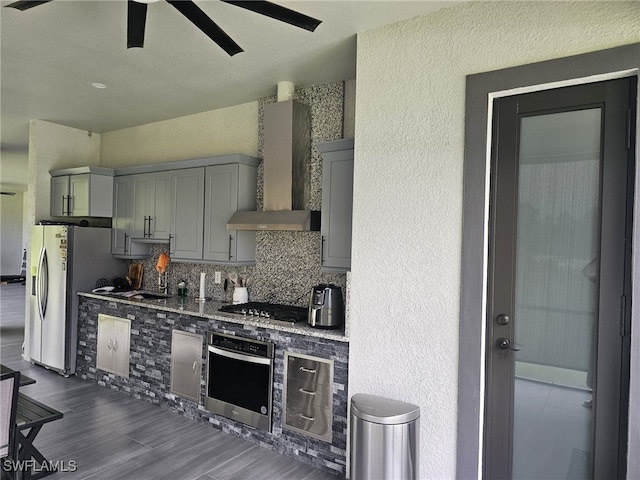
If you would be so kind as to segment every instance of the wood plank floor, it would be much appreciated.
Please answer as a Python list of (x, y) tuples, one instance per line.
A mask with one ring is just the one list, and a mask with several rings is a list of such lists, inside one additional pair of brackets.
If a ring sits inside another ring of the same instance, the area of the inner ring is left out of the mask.
[(69, 470), (75, 465), (75, 471), (61, 471), (46, 478), (71, 480), (80, 479), (129, 479), (232, 480), (249, 479), (334, 480), (338, 477), (267, 449), (227, 434), (154, 405), (79, 379), (73, 376), (68, 378), (25, 361), (21, 357), (24, 334), (24, 310), (25, 286), (18, 284), (0, 285), (0, 362), (35, 379), (37, 383), (21, 388), (26, 394), (62, 412), (65, 418), (43, 426), (35, 443), (48, 460), (54, 462)]

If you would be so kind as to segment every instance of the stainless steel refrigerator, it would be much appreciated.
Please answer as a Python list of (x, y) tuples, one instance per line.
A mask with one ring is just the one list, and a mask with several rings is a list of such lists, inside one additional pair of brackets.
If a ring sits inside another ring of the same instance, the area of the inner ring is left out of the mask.
[(29, 356), (32, 361), (63, 374), (68, 375), (75, 373), (77, 344), (78, 298), (77, 291), (91, 291), (99, 278), (111, 279), (124, 276), (126, 267), (121, 260), (114, 259), (111, 254), (111, 229), (105, 228), (62, 225), (37, 225), (32, 228), (30, 266), (29, 272), (30, 290)]

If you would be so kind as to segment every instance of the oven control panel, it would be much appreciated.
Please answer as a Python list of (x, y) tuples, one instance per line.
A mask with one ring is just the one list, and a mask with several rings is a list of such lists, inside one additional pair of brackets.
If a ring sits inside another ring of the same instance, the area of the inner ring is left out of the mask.
[(210, 332), (208, 332), (208, 344), (219, 348), (231, 351), (239, 352), (262, 357), (273, 358), (273, 343), (265, 342), (246, 338), (241, 338), (229, 335)]

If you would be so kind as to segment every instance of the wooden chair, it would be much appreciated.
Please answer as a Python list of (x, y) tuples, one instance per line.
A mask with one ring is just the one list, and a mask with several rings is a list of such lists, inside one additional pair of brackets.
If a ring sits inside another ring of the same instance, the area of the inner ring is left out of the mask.
[(5, 373), (0, 376), (0, 470), (2, 479), (6, 478), (15, 479), (15, 473), (14, 464), (17, 459), (16, 456), (17, 451), (16, 438), (17, 432), (16, 423), (17, 409), (20, 381), (20, 371), (14, 371), (9, 373)]

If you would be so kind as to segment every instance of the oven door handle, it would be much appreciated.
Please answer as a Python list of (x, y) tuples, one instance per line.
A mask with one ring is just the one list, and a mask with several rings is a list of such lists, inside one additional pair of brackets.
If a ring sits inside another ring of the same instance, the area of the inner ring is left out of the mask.
[(271, 365), (272, 361), (270, 358), (262, 357), (258, 357), (245, 354), (240, 354), (233, 352), (225, 350), (209, 345), (208, 348), (209, 352), (229, 358), (252, 363), (266, 365)]

